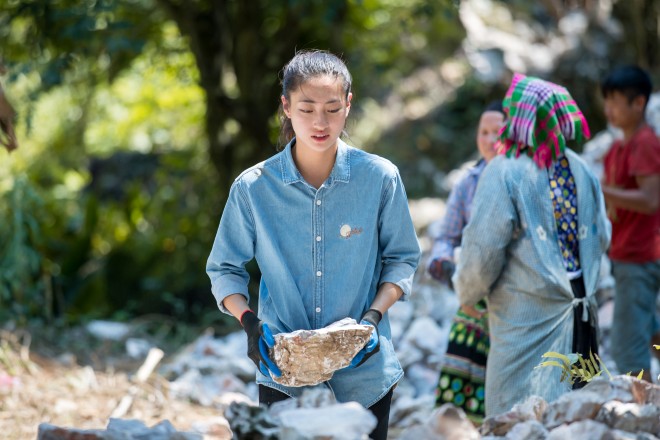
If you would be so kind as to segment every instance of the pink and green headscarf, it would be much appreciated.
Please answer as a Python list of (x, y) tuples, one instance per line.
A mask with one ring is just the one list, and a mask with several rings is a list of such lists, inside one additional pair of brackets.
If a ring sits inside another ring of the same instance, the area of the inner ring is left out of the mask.
[(523, 152), (529, 155), (540, 168), (546, 168), (564, 152), (567, 140), (576, 140), (580, 143), (591, 136), (585, 117), (565, 87), (536, 78), (516, 73), (503, 101), (503, 107), (508, 116), (506, 124), (500, 132), (498, 152), (511, 157), (517, 157)]

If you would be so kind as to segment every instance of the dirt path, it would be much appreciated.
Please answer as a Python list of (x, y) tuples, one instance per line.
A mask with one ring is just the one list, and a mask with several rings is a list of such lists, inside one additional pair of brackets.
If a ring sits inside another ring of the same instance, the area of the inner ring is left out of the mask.
[(129, 396), (131, 404), (121, 418), (138, 419), (150, 427), (167, 418), (179, 431), (192, 431), (197, 426), (202, 426), (207, 432), (204, 438), (210, 440), (229, 439), (220, 410), (175, 399), (169, 396), (168, 381), (154, 373), (143, 383), (138, 383), (130, 378), (129, 373), (108, 368), (103, 371), (94, 370), (91, 366), (82, 367), (75, 364), (69, 355), (57, 360), (42, 357), (30, 352), (15, 334), (3, 330), (0, 334), (0, 432), (4, 440), (36, 440), (39, 423), (48, 423), (62, 427), (70, 427), (80, 429), (105, 429), (109, 419), (117, 411), (123, 399)]

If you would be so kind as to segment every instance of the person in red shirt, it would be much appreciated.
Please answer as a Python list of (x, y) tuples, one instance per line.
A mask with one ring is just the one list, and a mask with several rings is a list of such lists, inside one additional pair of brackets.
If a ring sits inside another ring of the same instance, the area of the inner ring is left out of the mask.
[(601, 85), (606, 118), (611, 125), (622, 130), (624, 138), (614, 142), (604, 159), (604, 180), (602, 188), (612, 226), (612, 238), (609, 253), (616, 283), (611, 345), (613, 357), (621, 374), (631, 372), (636, 375), (643, 369), (643, 379), (652, 381), (650, 373), (650, 348), (652, 336), (658, 337), (660, 328), (656, 315), (656, 299), (660, 285), (660, 141), (645, 119), (645, 111), (652, 88), (651, 79), (645, 71), (635, 66), (626, 66), (612, 71)]

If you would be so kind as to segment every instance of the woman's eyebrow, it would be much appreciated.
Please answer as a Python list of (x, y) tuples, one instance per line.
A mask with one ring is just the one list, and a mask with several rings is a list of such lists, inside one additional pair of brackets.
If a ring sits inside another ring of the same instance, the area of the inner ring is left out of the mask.
[[(334, 98), (324, 102), (327, 104), (335, 103), (339, 102), (340, 104), (341, 100), (340, 99)], [(317, 102), (312, 99), (308, 98), (307, 99), (303, 99), (299, 100), (299, 102), (306, 103), (315, 103)]]

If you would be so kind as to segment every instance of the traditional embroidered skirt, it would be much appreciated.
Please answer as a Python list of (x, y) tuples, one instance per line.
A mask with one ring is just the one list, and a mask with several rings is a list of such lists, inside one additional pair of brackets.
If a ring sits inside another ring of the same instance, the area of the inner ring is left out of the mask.
[[(468, 417), (475, 423), (481, 423), (484, 416), (485, 378), (486, 364), (489, 347), (488, 320), (487, 313), (478, 319), (469, 316), (459, 309), (453, 320), (449, 336), (448, 348), (440, 374), (436, 394), (436, 407), (446, 403), (450, 403), (463, 409)], [(482, 300), (474, 307), (480, 311), (486, 311), (486, 303)]]

